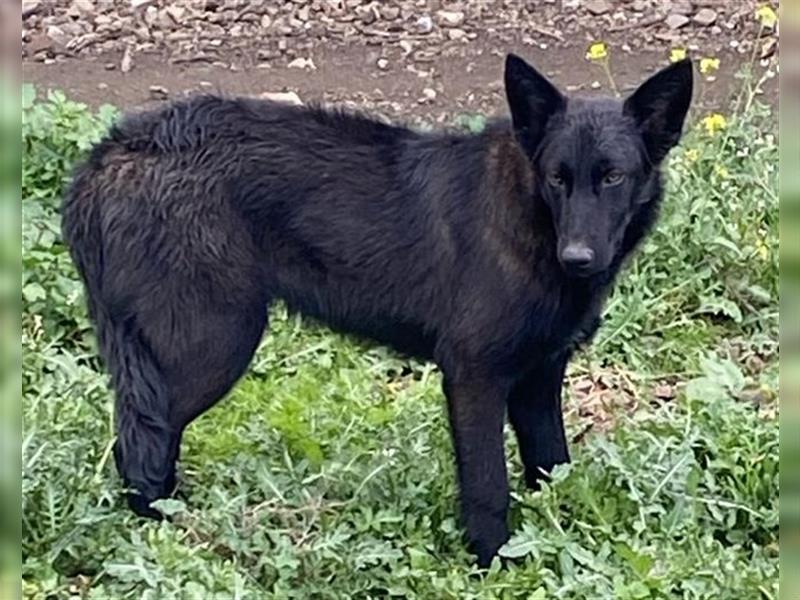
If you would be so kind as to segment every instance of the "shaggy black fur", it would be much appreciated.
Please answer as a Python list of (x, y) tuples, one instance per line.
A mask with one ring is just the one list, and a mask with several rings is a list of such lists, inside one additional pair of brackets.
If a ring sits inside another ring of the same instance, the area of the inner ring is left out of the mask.
[(509, 54), (504, 78), (512, 117), (476, 135), (426, 134), (338, 111), (281, 105), (259, 100), (198, 97), (123, 119), (78, 170), (63, 205), (63, 234), (86, 285), (89, 308), (117, 396), (116, 464), (126, 484), (137, 492), (128, 497), (137, 513), (158, 517), (150, 502), (173, 492), (181, 434), (189, 422), (215, 404), (244, 372), (265, 329), (269, 302), (281, 298), (294, 309), (343, 331), (365, 336), (415, 356), (435, 360), (443, 373), (461, 490), (462, 516), (469, 544), (485, 566), (508, 537), (506, 516), (509, 494), (501, 433), (506, 411), (517, 434), (528, 483), (534, 486), (554, 465), (569, 460), (560, 407), (562, 377), (573, 349), (597, 329), (603, 300), (621, 264), (654, 222), (662, 194), (659, 164), (679, 138), (692, 93), (692, 68), (688, 60), (672, 65), (650, 79), (626, 101), (567, 99), (522, 59)]

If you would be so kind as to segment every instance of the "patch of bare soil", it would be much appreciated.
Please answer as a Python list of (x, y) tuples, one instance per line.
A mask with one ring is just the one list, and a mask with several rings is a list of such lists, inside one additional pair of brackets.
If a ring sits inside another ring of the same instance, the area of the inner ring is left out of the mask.
[[(668, 60), (670, 48), (686, 48), (690, 55), (721, 58), (720, 69), (704, 82), (703, 102), (710, 106), (722, 105), (738, 84), (733, 74), (754, 57), (759, 69), (770, 68), (777, 48), (777, 31), (758, 25), (755, 0), (503, 0), (474, 2), (342, 0), (173, 0), (24, 0), (23, 5), (23, 78), (41, 88), (61, 88), (74, 98), (95, 105), (107, 102), (126, 108), (151, 104), (200, 90), (249, 95), (292, 91), (303, 99), (354, 104), (396, 118), (445, 122), (461, 112), (503, 113), (502, 64), (506, 51), (521, 54), (569, 92), (610, 93), (610, 84), (601, 69), (585, 60), (586, 47), (601, 39), (611, 46), (613, 78), (623, 94)], [(763, 90), (770, 99), (778, 97), (776, 77)]]

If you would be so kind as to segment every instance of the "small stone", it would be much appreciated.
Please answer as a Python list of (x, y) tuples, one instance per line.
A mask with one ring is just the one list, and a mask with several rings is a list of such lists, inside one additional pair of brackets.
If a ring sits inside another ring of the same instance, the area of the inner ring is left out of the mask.
[(93, 14), (95, 10), (95, 6), (91, 0), (74, 0), (73, 6), (80, 14), (85, 15), (89, 15)]
[(380, 13), (382, 18), (389, 21), (397, 19), (400, 15), (400, 8), (395, 6), (384, 6), (380, 8)]
[(665, 20), (666, 25), (672, 30), (676, 30), (683, 27), (689, 23), (690, 19), (686, 16), (681, 14), (673, 13), (668, 16)]
[(775, 52), (777, 48), (778, 43), (776, 38), (769, 38), (764, 43), (761, 48), (760, 57), (762, 59), (766, 59), (772, 56)]
[(127, 73), (131, 71), (133, 67), (133, 60), (131, 52), (130, 47), (126, 47), (122, 57), (120, 65), (120, 69), (123, 73)]
[(644, 12), (648, 8), (648, 4), (646, 0), (634, 0), (631, 5), (631, 9), (636, 12)]
[(416, 24), (418, 30), (422, 33), (429, 33), (433, 28), (433, 21), (429, 15), (423, 15), (417, 19)]
[(657, 398), (664, 399), (672, 399), (676, 396), (674, 387), (668, 384), (660, 384), (655, 387), (654, 394)]
[(46, 33), (47, 37), (54, 43), (59, 46), (66, 46), (70, 39), (69, 34), (68, 36), (60, 26), (52, 25), (47, 28)]
[(266, 29), (270, 27), (272, 23), (272, 18), (267, 14), (263, 14), (260, 20), (260, 24), (261, 28)]
[(438, 22), (443, 26), (448, 27), (456, 27), (462, 24), (465, 19), (465, 13), (462, 11), (440, 10), (436, 14)]
[(134, 10), (143, 8), (144, 7), (155, 4), (157, 0), (131, 0), (131, 6)]
[(592, 14), (598, 16), (607, 13), (611, 8), (606, 0), (588, 0), (585, 4), (585, 8)]
[(278, 50), (264, 49), (258, 49), (256, 52), (256, 58), (263, 61), (266, 60), (271, 60), (279, 57), (281, 54)]
[(601, 86), (600, 82), (595, 80), (591, 84), (591, 88), (594, 89), (600, 89), (601, 87)]
[(315, 70), (317, 69), (312, 59), (307, 59), (302, 57), (298, 57), (288, 63), (287, 68), (293, 68)]
[(106, 63), (104, 66), (105, 69), (111, 71), (116, 69), (116, 65), (113, 63)]
[(158, 11), (158, 17), (157, 22), (159, 28), (165, 30), (169, 30), (173, 28), (176, 24), (176, 23), (169, 14), (166, 9), (161, 9), (163, 10)]
[(294, 105), (302, 105), (303, 103), (296, 93), (291, 91), (289, 92), (266, 92), (259, 95), (259, 98), (266, 100)]
[(23, 0), (22, 5), (22, 18), (24, 19), (36, 13), (40, 9), (41, 5), (41, 0)]
[(356, 14), (361, 22), (367, 25), (374, 23), (376, 19), (375, 13), (370, 6), (360, 6), (355, 10)]
[(398, 42), (398, 43), (402, 50), (403, 50), (404, 56), (408, 56), (413, 50), (413, 44), (407, 40), (403, 39)]
[(177, 24), (181, 25), (186, 13), (186, 9), (180, 6), (174, 5), (169, 5), (165, 10), (171, 19)]
[(58, 26), (62, 29), (65, 34), (71, 38), (76, 37), (83, 35), (86, 31), (85, 22), (73, 21), (66, 21), (62, 23)]
[(706, 27), (714, 24), (717, 18), (717, 13), (713, 10), (709, 8), (703, 8), (694, 15), (693, 21), (699, 25)]
[(691, 15), (693, 11), (692, 3), (688, 0), (672, 0), (670, 7), (670, 12), (687, 16)]
[(166, 100), (169, 95), (167, 88), (159, 85), (151, 85), (149, 88), (149, 94), (151, 99), (156, 100)]
[(376, 62), (377, 67), (381, 70), (387, 70), (389, 66), (389, 62), (386, 58), (380, 57)]
[(43, 60), (47, 57), (47, 53), (52, 49), (53, 43), (47, 36), (41, 33), (34, 33), (30, 41), (27, 45), (28, 52), (36, 57), (42, 55), (36, 59), (39, 60)]
[(148, 6), (144, 13), (144, 20), (147, 25), (152, 26), (155, 24), (158, 18), (158, 9), (154, 6)]
[(461, 40), (466, 38), (467, 34), (464, 30), (455, 28), (448, 30), (448, 35), (449, 39), (454, 41)]
[(749, 402), (757, 406), (763, 405), (770, 400), (770, 396), (768, 392), (764, 390), (746, 390), (739, 393), (739, 397), (742, 401)]
[(423, 91), (423, 95), (427, 100), (432, 101), (436, 99), (437, 95), (436, 91), (434, 89), (430, 88), (424, 88)]

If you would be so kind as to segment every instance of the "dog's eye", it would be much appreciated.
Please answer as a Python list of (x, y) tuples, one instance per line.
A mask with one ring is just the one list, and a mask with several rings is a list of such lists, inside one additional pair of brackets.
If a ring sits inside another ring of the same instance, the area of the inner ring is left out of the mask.
[(618, 171), (610, 171), (604, 175), (602, 182), (604, 186), (608, 187), (617, 185), (621, 183), (625, 177), (623, 173)]
[(551, 173), (547, 175), (547, 181), (551, 186), (556, 187), (563, 187), (565, 184), (564, 178), (560, 175), (556, 173)]

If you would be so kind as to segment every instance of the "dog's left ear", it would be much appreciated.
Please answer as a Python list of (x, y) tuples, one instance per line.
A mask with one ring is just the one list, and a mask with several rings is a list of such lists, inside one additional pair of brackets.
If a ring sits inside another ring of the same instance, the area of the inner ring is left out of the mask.
[(691, 101), (693, 89), (693, 70), (691, 60), (687, 58), (675, 63), (655, 74), (641, 85), (624, 103), (624, 112), (633, 117), (642, 133), (649, 158), (654, 165), (660, 163), (671, 148), (677, 144), (681, 136), (683, 124)]

